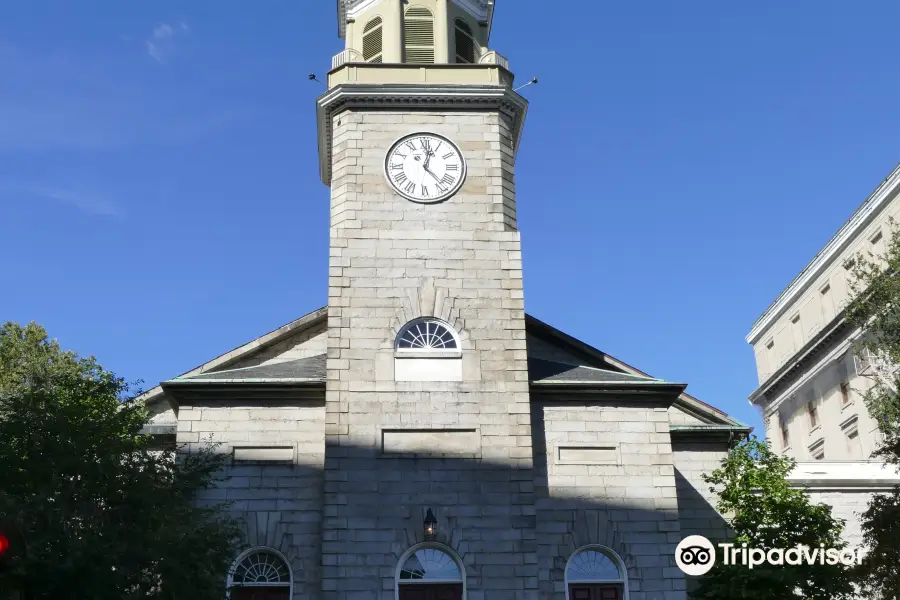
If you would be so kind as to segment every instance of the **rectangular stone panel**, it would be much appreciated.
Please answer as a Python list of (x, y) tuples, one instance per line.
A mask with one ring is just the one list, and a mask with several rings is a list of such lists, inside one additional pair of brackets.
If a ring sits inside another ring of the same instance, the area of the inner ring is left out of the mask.
[(276, 447), (234, 447), (233, 452), (233, 461), (238, 462), (293, 462), (294, 456), (294, 448), (291, 446), (278, 446)]
[(411, 429), (407, 430), (382, 430), (382, 450), (384, 454), (414, 457), (419, 458), (426, 457), (445, 458), (449, 457), (460, 458), (478, 458), (481, 453), (481, 437), (476, 429)]
[(619, 463), (619, 455), (617, 446), (610, 445), (608, 446), (559, 446), (557, 449), (557, 460), (558, 464), (610, 464), (614, 465)]
[(396, 381), (431, 382), (454, 382), (462, 381), (462, 358), (395, 358), (394, 367)]

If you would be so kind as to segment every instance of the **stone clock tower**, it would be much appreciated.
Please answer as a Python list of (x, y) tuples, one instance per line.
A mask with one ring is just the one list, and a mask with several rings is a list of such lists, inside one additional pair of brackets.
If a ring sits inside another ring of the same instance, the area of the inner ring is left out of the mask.
[[(338, 0), (339, 32), (347, 48), (334, 58), (327, 91), (317, 100), (321, 180), (331, 188), (331, 207), (326, 384), (326, 442), (322, 568), (323, 599), (536, 599), (538, 582), (532, 449), (520, 240), (516, 218), (514, 163), (528, 103), (516, 93), (506, 59), (488, 48), (494, 6), (490, 0)], [(415, 585), (416, 569), (404, 570), (404, 556), (432, 544), (457, 557), (464, 573), (429, 586)]]

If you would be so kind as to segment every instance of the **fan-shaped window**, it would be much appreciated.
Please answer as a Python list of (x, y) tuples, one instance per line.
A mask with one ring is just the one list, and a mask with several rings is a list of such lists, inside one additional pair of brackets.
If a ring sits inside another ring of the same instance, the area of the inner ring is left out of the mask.
[(435, 319), (416, 319), (403, 327), (397, 337), (396, 348), (400, 351), (406, 350), (419, 351), (440, 351), (444, 350), (457, 351), (461, 348), (457, 336), (451, 327), (442, 321)]
[(460, 562), (452, 555), (450, 550), (430, 544), (413, 547), (402, 557), (398, 565), (396, 577), (398, 599), (403, 600), (424, 598), (453, 599), (460, 599), (464, 598), (465, 574)]
[(405, 59), (406, 63), (425, 64), (433, 64), (435, 59), (434, 38), (434, 21), (432, 12), (423, 6), (411, 6), (405, 13), (404, 25)]
[(473, 32), (471, 28), (466, 22), (461, 19), (456, 19), (455, 24), (455, 50), (457, 63), (466, 63), (470, 64), (476, 62), (476, 44)]
[(292, 592), (292, 578), (290, 569), (285, 559), (278, 553), (269, 549), (254, 549), (241, 555), (236, 562), (229, 577), (230, 593), (230, 600), (289, 600)]
[(571, 556), (566, 567), (565, 576), (569, 600), (627, 600), (627, 577), (622, 561), (615, 553), (608, 549), (600, 547), (590, 547), (579, 550)]
[(366, 62), (375, 63), (381, 63), (383, 59), (383, 21), (381, 17), (375, 17), (366, 24), (363, 33), (363, 57)]

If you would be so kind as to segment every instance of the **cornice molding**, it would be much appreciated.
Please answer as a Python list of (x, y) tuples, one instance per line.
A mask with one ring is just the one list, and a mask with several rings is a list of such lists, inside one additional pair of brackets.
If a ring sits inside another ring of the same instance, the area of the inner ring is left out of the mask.
[[(819, 365), (828, 361), (819, 359), (823, 352), (833, 354), (835, 348), (850, 343), (858, 333), (845, 319), (842, 311), (789, 360), (778, 369), (751, 394), (748, 399), (751, 404), (760, 405), (767, 411), (774, 409), (772, 405), (773, 396), (780, 395), (786, 388), (795, 387), (794, 383), (799, 379), (805, 380), (810, 376), (810, 372), (818, 369)], [(807, 369), (807, 373), (801, 373), (804, 367), (815, 365), (813, 369)]]
[(494, 1), (478, 0), (450, 0), (469, 14), (479, 22), (483, 21), (487, 22), (489, 29), (491, 24), (494, 5)]
[(813, 462), (798, 462), (786, 479), (792, 487), (804, 487), (812, 491), (850, 491), (867, 492), (893, 489), (895, 485), (900, 484), (900, 475), (888, 464), (877, 461), (817, 461)]
[(820, 351), (814, 356), (822, 356), (804, 371), (798, 371), (796, 377), (785, 381), (778, 387), (767, 391), (765, 396), (757, 399), (757, 403), (761, 405), (765, 416), (773, 417), (783, 403), (794, 396), (806, 382), (817, 377), (823, 369), (840, 360), (852, 347), (855, 336), (844, 337), (836, 343), (822, 349), (825, 353), (823, 357)]
[(791, 307), (828, 266), (834, 262), (893, 198), (900, 187), (900, 165), (898, 165), (855, 212), (824, 247), (754, 323), (746, 339), (749, 344), (756, 344), (762, 336), (787, 309)]
[(405, 110), (414, 109), (441, 110), (445, 109), (454, 110), (492, 109), (506, 113), (513, 118), (513, 154), (517, 152), (523, 129), (528, 106), (527, 100), (509, 88), (500, 86), (460, 85), (354, 84), (341, 84), (322, 95), (317, 101), (318, 137), (321, 181), (330, 186), (332, 173), (333, 118), (338, 112), (349, 108)]
[(347, 0), (346, 7), (346, 13), (344, 21), (345, 26), (347, 19), (355, 19), (363, 12), (381, 0)]

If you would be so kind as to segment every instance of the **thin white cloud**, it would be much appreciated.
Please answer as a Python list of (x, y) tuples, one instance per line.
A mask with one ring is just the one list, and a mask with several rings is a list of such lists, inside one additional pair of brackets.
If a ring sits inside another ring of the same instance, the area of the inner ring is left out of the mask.
[(103, 196), (79, 191), (40, 184), (26, 183), (6, 183), (0, 185), (0, 190), (10, 194), (55, 201), (72, 206), (87, 214), (99, 216), (122, 218), (124, 214), (123, 209), (114, 202)]
[[(141, 70), (117, 71), (122, 65), (105, 58), (24, 54), (7, 49), (0, 40), (0, 71), (3, 75), (3, 91), (0, 95), (0, 185), (4, 176), (19, 177), (18, 173), (6, 172), (6, 153), (81, 152), (120, 150), (138, 147), (178, 145), (192, 143), (218, 133), (249, 117), (254, 112), (250, 107), (237, 105), (229, 98), (210, 98), (194, 91), (202, 89), (202, 81), (173, 88), (169, 86), (148, 86)], [(85, 189), (64, 180), (64, 188)], [(139, 52), (143, 51), (143, 36), (137, 46)]]
[(187, 24), (182, 21), (174, 25), (166, 23), (162, 23), (155, 28), (150, 36), (146, 41), (147, 52), (152, 58), (161, 64), (165, 64), (169, 60), (176, 54), (176, 38), (181, 35), (185, 35), (189, 32), (189, 28)]

